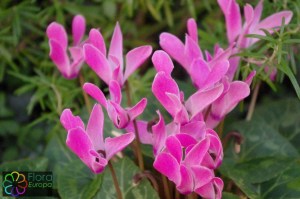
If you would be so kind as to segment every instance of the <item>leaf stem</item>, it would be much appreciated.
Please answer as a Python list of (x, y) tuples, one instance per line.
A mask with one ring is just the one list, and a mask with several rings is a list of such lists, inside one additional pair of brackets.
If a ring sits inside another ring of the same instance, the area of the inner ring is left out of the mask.
[(112, 164), (110, 160), (108, 163), (108, 164), (113, 180), (114, 185), (116, 190), (117, 196), (118, 199), (122, 199), (122, 195), (119, 185), (114, 169)]
[[(135, 146), (134, 148), (136, 156), (137, 156), (138, 165), (142, 172), (146, 168), (144, 167), (144, 163), (142, 154), (141, 149), (141, 144), (139, 136), (139, 133), (137, 125), (136, 120), (133, 120), (133, 123), (135, 132), (135, 136), (136, 138), (134, 142), (133, 142)], [(130, 108), (132, 105), (132, 101), (130, 93), (130, 89), (128, 81), (126, 81), (125, 91), (126, 91), (127, 100), (127, 104)]]
[[(89, 113), (91, 112), (91, 103), (90, 103), (88, 95), (82, 90), (83, 95), (86, 107)], [(79, 75), (79, 82), (82, 89), (85, 81), (83, 76), (81, 72)]]
[(255, 87), (251, 100), (248, 111), (246, 118), (246, 121), (250, 121), (252, 117), (255, 107), (259, 91), (261, 83), (261, 81), (258, 81), (258, 82)]

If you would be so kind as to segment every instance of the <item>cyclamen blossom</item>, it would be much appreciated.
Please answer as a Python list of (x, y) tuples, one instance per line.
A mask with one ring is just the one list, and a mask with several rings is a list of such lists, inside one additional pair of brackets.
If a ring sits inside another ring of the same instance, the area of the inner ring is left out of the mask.
[[(85, 31), (85, 21), (84, 17), (80, 15), (76, 15), (73, 19), (72, 23), (72, 27), (73, 45), (68, 48), (68, 40), (66, 31), (62, 25), (56, 22), (52, 22), (47, 28), (46, 32), (49, 40), (50, 51), (49, 55), (51, 59), (57, 67), (58, 69), (65, 78), (69, 79), (76, 78), (82, 66), (84, 60), (83, 58), (82, 45), (81, 41)], [(71, 55), (71, 59), (68, 54), (68, 49)]]
[(131, 122), (143, 112), (147, 104), (147, 100), (148, 99), (144, 98), (141, 100), (133, 107), (126, 108), (122, 108), (121, 103), (122, 99), (122, 95), (120, 86), (118, 82), (114, 80), (112, 80), (109, 85), (109, 88), (110, 98), (108, 101), (102, 91), (95, 85), (91, 83), (85, 83), (82, 89), (99, 103), (107, 110), (108, 114), (108, 115), (113, 122), (116, 127), (120, 129), (122, 129), (126, 127)]
[[(245, 21), (242, 26), (242, 19), (238, 3), (234, 0), (218, 0), (218, 3), (225, 17), (226, 25), (227, 36), (229, 44), (236, 42), (236, 47), (231, 54), (236, 54), (241, 50), (250, 46), (260, 40), (256, 38), (247, 38), (246, 35), (249, 34), (255, 34), (265, 36), (265, 33), (261, 30), (264, 29), (268, 31), (268, 32), (273, 33), (274, 29), (277, 31), (282, 24), (282, 19), (285, 18), (284, 23), (286, 26), (290, 22), (293, 15), (292, 11), (283, 11), (273, 14), (262, 20), (261, 19), (262, 12), (263, 8), (263, 0), (260, 0), (256, 7), (254, 9), (251, 5), (247, 4), (244, 7), (244, 15)], [(239, 63), (240, 58), (236, 56), (230, 59), (230, 68), (227, 75), (230, 79), (232, 79), (237, 68)], [(271, 78), (274, 79), (274, 75), (275, 71), (271, 71)]]
[(103, 136), (103, 130), (104, 116), (100, 105), (96, 104), (93, 108), (86, 129), (83, 122), (79, 116), (74, 116), (70, 109), (66, 109), (62, 112), (60, 120), (62, 124), (68, 133), (66, 143), (67, 145), (94, 173), (102, 173), (109, 161), (114, 155), (122, 150), (133, 141), (135, 137), (134, 133), (128, 133), (112, 138), (109, 137), (104, 139)]
[(105, 43), (103, 37), (100, 32), (96, 29), (92, 29), (89, 34), (89, 44), (85, 44), (83, 48), (84, 52), (85, 61), (108, 86), (112, 80), (117, 81), (120, 85), (122, 87), (128, 78), (136, 69), (140, 67), (147, 58), (151, 55), (152, 51), (152, 47), (148, 45), (142, 46), (135, 48), (127, 53), (125, 60), (126, 66), (124, 70), (123, 51), (123, 38), (119, 23), (117, 23), (115, 27), (113, 35), (111, 41), (109, 50), (107, 56)]

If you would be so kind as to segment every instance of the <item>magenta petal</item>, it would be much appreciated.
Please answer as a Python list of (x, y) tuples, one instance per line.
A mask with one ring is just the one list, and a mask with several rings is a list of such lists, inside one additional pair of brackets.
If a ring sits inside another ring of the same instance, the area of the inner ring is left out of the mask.
[(196, 42), (194, 43), (198, 43), (198, 31), (197, 24), (195, 20), (196, 19), (191, 18), (189, 20), (188, 18), (187, 24), (187, 28), (189, 36)]
[(161, 50), (156, 50), (158, 51), (155, 51), (152, 57), (152, 61), (155, 68), (157, 72), (163, 71), (164, 72), (169, 75), (171, 75), (171, 71), (172, 72), (174, 67), (173, 63), (171, 59), (167, 53)]
[(204, 84), (208, 77), (211, 70), (208, 64), (202, 59), (195, 59), (192, 64), (190, 70), (191, 79), (198, 89), (203, 88)]
[(214, 181), (216, 196), (215, 198), (217, 199), (221, 199), (222, 197), (222, 192), (224, 185), (224, 183), (222, 179), (217, 177), (215, 177), (213, 181)]
[(77, 15), (73, 18), (72, 25), (72, 29), (73, 41), (73, 45), (75, 46), (79, 44), (85, 32), (85, 26), (86, 28), (85, 22), (85, 18), (81, 15)]
[(226, 24), (227, 35), (229, 43), (232, 43), (240, 33), (242, 28), (242, 22), (239, 5), (237, 4), (235, 0), (218, 0), (218, 2), (225, 16)]
[(183, 194), (188, 194), (192, 192), (193, 192), (194, 186), (193, 178), (191, 172), (188, 168), (183, 165), (180, 165), (180, 169), (181, 179), (180, 185), (179, 185), (176, 187), (179, 192)]
[(196, 190), (201, 187), (205, 185), (211, 181), (214, 177), (214, 175), (213, 170), (206, 168), (208, 167), (198, 166), (192, 166), (191, 169), (193, 173), (195, 180), (194, 179), (195, 185), (194, 189)]
[(171, 34), (167, 33), (162, 33), (160, 36), (160, 41), (159, 41), (161, 48), (165, 51), (174, 59), (183, 66), (187, 65), (186, 64), (184, 53), (184, 44), (175, 36)]
[(93, 161), (95, 161), (94, 156), (93, 157), (90, 153), (91, 150), (93, 150), (93, 145), (90, 139), (83, 129), (79, 127), (77, 128), (71, 129), (68, 133), (66, 143), (69, 148), (89, 167), (91, 168)]
[(116, 127), (120, 129), (121, 129), (125, 128), (128, 124), (129, 120), (129, 115), (128, 117), (127, 111), (124, 110), (120, 105), (115, 103), (111, 101), (107, 101), (107, 111), (110, 118), (113, 122)]
[(210, 72), (205, 82), (204, 83), (204, 87), (203, 85), (202, 89), (208, 88), (212, 86), (218, 82), (224, 77), (228, 70), (229, 66), (229, 62), (226, 60), (224, 60), (217, 63), (215, 63)]
[(174, 136), (169, 136), (166, 140), (166, 147), (169, 153), (176, 159), (179, 164), (180, 164), (180, 163), (182, 159), (182, 149), (180, 141)]
[(95, 150), (90, 150), (90, 155), (94, 157), (91, 158), (95, 161), (92, 161), (90, 166), (89, 166), (94, 173), (97, 174), (98, 174), (103, 172), (105, 168), (108, 163), (108, 161), (97, 153)]
[(163, 152), (156, 157), (156, 158), (153, 164), (154, 168), (164, 175), (168, 177), (168, 179), (172, 181), (177, 185), (179, 184), (181, 180), (180, 171), (180, 166), (176, 159), (171, 155), (167, 153)]
[(96, 48), (100, 50), (101, 53), (105, 56), (106, 56), (106, 47), (105, 42), (102, 35), (99, 30), (93, 28), (93, 29), (90, 30), (89, 35), (89, 43), (96, 47)]
[(121, 71), (123, 71), (123, 40), (122, 33), (118, 21), (115, 27), (111, 41), (108, 55), (111, 55), (117, 58), (120, 65)]
[(201, 187), (196, 189), (195, 192), (200, 195), (200, 196), (204, 198), (221, 199), (222, 197), (221, 193), (223, 188), (223, 181), (219, 178), (213, 178), (212, 181)]
[(193, 122), (190, 122), (185, 125), (181, 126), (181, 133), (184, 133), (189, 135), (193, 137), (194, 139), (199, 140), (203, 139), (205, 137), (206, 133), (206, 127), (205, 122), (201, 121), (197, 121)]
[(190, 113), (192, 118), (198, 114), (200, 112), (201, 112), (208, 106), (218, 98), (222, 93), (223, 89), (223, 85), (221, 84), (220, 84), (211, 89), (204, 91), (199, 90), (196, 93), (189, 97), (189, 98), (186, 102), (186, 107), (187, 109)]
[(126, 65), (124, 77), (123, 82), (125, 82), (128, 77), (139, 67), (140, 67), (151, 54), (152, 52), (152, 47), (148, 45), (146, 46), (142, 46), (135, 48), (127, 53), (126, 56)]
[(106, 159), (109, 160), (110, 160), (112, 156), (113, 156), (117, 153), (121, 151), (126, 147), (133, 141), (135, 137), (134, 133), (128, 133), (121, 135), (117, 137), (111, 138), (109, 137), (105, 139), (105, 145)]
[(147, 105), (147, 100), (148, 99), (144, 98), (142, 99), (133, 107), (127, 110), (127, 112), (129, 116), (131, 121), (132, 121), (141, 114), (142, 114)]
[(85, 83), (83, 86), (83, 90), (94, 99), (104, 107), (107, 109), (107, 101), (104, 94), (103, 93), (97, 86), (91, 83)]
[(188, 146), (197, 144), (197, 140), (190, 135), (186, 133), (183, 133), (181, 130), (181, 132), (175, 135), (180, 142), (182, 147), (185, 148), (189, 147)]
[(257, 25), (259, 23), (261, 16), (263, 8), (263, 0), (260, 0), (259, 2), (254, 9), (254, 12), (253, 25)]
[(97, 49), (97, 48), (90, 44), (86, 44), (83, 46), (83, 50), (85, 59), (86, 62), (97, 75), (98, 75), (108, 86), (111, 79), (111, 76), (112, 74), (110, 66), (106, 58), (101, 52), (101, 51)]
[(83, 61), (83, 52), (81, 47), (73, 46), (75, 47), (69, 47), (69, 49), (72, 59), (73, 63), (77, 62), (77, 63), (81, 61)]
[(175, 116), (177, 108), (175, 106), (174, 108), (173, 101), (165, 94), (167, 93), (171, 93), (177, 95), (180, 100), (180, 95), (178, 86), (174, 79), (173, 79), (168, 75), (161, 71), (162, 72), (157, 73), (154, 79), (152, 86), (152, 91), (155, 96), (158, 100), (164, 107), (172, 116)]
[(200, 141), (195, 145), (188, 151), (184, 160), (184, 164), (188, 166), (199, 165), (202, 161), (209, 148), (210, 144), (210, 140), (208, 139), (204, 139)]
[(294, 14), (290, 11), (283, 11), (276, 13), (266, 18), (259, 23), (253, 33), (254, 34), (266, 35), (259, 29), (266, 29), (270, 31), (270, 32), (274, 32), (270, 29), (280, 27), (282, 23), (282, 19), (285, 18), (285, 24), (287, 24), (290, 22), (293, 15)]
[(103, 129), (104, 117), (101, 106), (99, 104), (95, 104), (93, 108), (88, 122), (86, 131), (93, 144), (94, 148), (96, 151), (100, 150), (104, 150), (103, 133)]
[(122, 95), (120, 86), (117, 81), (113, 80), (109, 83), (109, 87), (110, 97), (111, 101), (116, 102), (114, 103), (120, 104), (122, 100)]
[(48, 26), (46, 32), (49, 39), (50, 40), (55, 40), (62, 48), (64, 52), (67, 48), (68, 43), (67, 34), (63, 26), (62, 25), (55, 22), (53, 22), (49, 25)]
[(49, 55), (51, 59), (57, 67), (60, 72), (67, 78), (69, 78), (73, 75), (71, 70), (70, 68), (70, 64), (69, 59), (66, 52), (60, 44), (55, 40), (50, 39), (49, 41), (50, 51)]
[(74, 116), (71, 111), (70, 109), (65, 109), (62, 113), (60, 117), (60, 121), (64, 128), (68, 131), (74, 128), (81, 127), (83, 130), (85, 127), (83, 122), (79, 116)]
[(158, 110), (157, 112), (159, 116), (159, 120), (156, 124), (152, 126), (153, 142), (153, 149), (155, 157), (158, 153), (160, 153), (163, 148), (164, 147), (167, 134), (166, 135), (165, 123), (163, 118), (160, 112)]
[(185, 67), (185, 68), (189, 73), (191, 65), (195, 59), (203, 59), (203, 55), (201, 50), (199, 46), (192, 38), (187, 35), (186, 34), (185, 41), (186, 41), (185, 45), (184, 54), (186, 58)]
[(250, 86), (255, 75), (256, 75), (256, 71), (254, 71), (250, 72), (250, 73), (245, 80), (245, 83), (249, 85)]

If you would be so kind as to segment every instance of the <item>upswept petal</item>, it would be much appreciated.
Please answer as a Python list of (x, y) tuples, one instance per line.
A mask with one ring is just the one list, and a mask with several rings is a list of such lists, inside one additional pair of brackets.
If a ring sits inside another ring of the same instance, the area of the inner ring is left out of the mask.
[(169, 33), (164, 33), (160, 34), (160, 40), (159, 42), (162, 49), (167, 52), (170, 56), (184, 67), (185, 67), (186, 64), (184, 52), (184, 44), (175, 36)]
[(93, 29), (90, 30), (89, 35), (89, 43), (93, 45), (98, 49), (99, 49), (101, 53), (105, 56), (106, 56), (106, 47), (104, 39), (102, 35), (99, 30), (93, 28)]
[(140, 100), (134, 107), (127, 109), (127, 112), (130, 119), (132, 121), (141, 114), (142, 114), (145, 109), (147, 105), (147, 100), (148, 99), (144, 98)]
[(108, 86), (111, 79), (112, 73), (110, 66), (106, 58), (101, 52), (101, 51), (97, 49), (97, 48), (90, 44), (85, 44), (83, 47), (84, 57), (86, 62), (97, 75), (98, 75)]
[(194, 184), (192, 175), (189, 169), (183, 165), (180, 165), (180, 168), (181, 180), (180, 184), (176, 187), (179, 192), (183, 194), (188, 194), (192, 192), (194, 187)]
[(185, 46), (184, 51), (185, 59), (185, 63), (184, 68), (188, 71), (186, 72), (190, 72), (190, 69), (191, 65), (195, 59), (203, 59), (203, 55), (201, 50), (199, 46), (190, 36), (186, 35), (185, 40)]
[(69, 78), (74, 75), (71, 73), (70, 66), (70, 62), (66, 52), (64, 48), (63, 50), (62, 44), (61, 46), (57, 41), (57, 40), (50, 39), (49, 41), (50, 51), (49, 55), (52, 61), (54, 62), (58, 69), (66, 78)]
[(86, 28), (85, 19), (82, 15), (77, 15), (73, 18), (72, 25), (72, 29), (73, 41), (73, 45), (75, 46), (79, 45), (80, 42), (85, 32), (85, 26)]
[(91, 162), (91, 167), (90, 167), (92, 171), (96, 174), (98, 174), (104, 171), (105, 168), (108, 163), (108, 162), (105, 158), (101, 156), (94, 150), (90, 150), (90, 154), (93, 156), (93, 160), (95, 160)]
[(205, 137), (206, 131), (206, 127), (205, 122), (201, 121), (196, 121), (194, 122), (190, 122), (185, 125), (181, 126), (181, 130), (180, 128), (181, 133), (183, 133), (187, 134), (191, 136), (195, 139), (199, 141), (200, 140), (201, 140)]
[(226, 22), (226, 25), (227, 35), (229, 43), (233, 43), (236, 38), (241, 31), (242, 27), (242, 22), (239, 5), (237, 4), (235, 0), (218, 0), (218, 2), (224, 14)]
[(60, 117), (60, 121), (64, 128), (68, 131), (74, 128), (81, 127), (83, 129), (85, 129), (85, 126), (83, 122), (79, 116), (74, 116), (72, 113), (70, 109), (65, 109), (62, 113)]
[(254, 13), (253, 24), (254, 26), (258, 24), (261, 18), (261, 16), (263, 8), (263, 0), (260, 0), (259, 2), (254, 9)]
[(109, 87), (110, 99), (117, 104), (121, 104), (122, 98), (121, 88), (118, 82), (114, 80), (112, 80), (111, 82), (110, 80)]
[(154, 156), (155, 156), (159, 153), (160, 153), (163, 148), (165, 144), (165, 141), (167, 136), (165, 127), (165, 123), (163, 118), (160, 112), (158, 111), (157, 110), (158, 117), (159, 115), (159, 120), (156, 124), (152, 126), (153, 142), (153, 148)]
[(74, 47), (69, 47), (69, 51), (71, 55), (73, 64), (77, 63), (81, 61), (83, 61), (83, 52), (81, 47), (73, 46)]
[(210, 144), (210, 140), (208, 139), (204, 139), (200, 141), (195, 145), (187, 152), (186, 151), (186, 156), (184, 160), (184, 164), (189, 167), (193, 166), (194, 165), (200, 165), (203, 159), (209, 148)]
[(85, 163), (88, 167), (92, 169), (92, 162), (95, 161), (94, 156), (90, 154), (90, 151), (93, 150), (93, 145), (90, 139), (83, 129), (80, 127), (76, 128), (74, 128), (68, 131), (68, 133), (66, 143), (69, 148)]
[(186, 102), (185, 106), (189, 113), (190, 113), (191, 117), (192, 118), (198, 114), (198, 113), (203, 111), (203, 110), (217, 99), (222, 93), (223, 89), (223, 85), (221, 84), (218, 85), (211, 89), (203, 91), (200, 90), (195, 93), (191, 96), (189, 98)]
[(66, 51), (68, 43), (67, 34), (64, 28), (61, 24), (54, 22), (53, 22), (49, 25), (48, 26), (46, 32), (49, 39), (50, 40), (54, 40), (62, 47), (63, 51)]
[(179, 184), (181, 180), (180, 170), (180, 166), (176, 159), (171, 155), (167, 153), (163, 152), (156, 157), (156, 158), (153, 164), (154, 168), (167, 177), (176, 184)]
[(189, 146), (197, 144), (197, 140), (190, 135), (186, 133), (181, 132), (175, 135), (180, 142), (182, 147), (187, 148)]
[(177, 109), (177, 107), (174, 107), (173, 102), (166, 94), (167, 93), (171, 93), (177, 95), (180, 100), (180, 94), (178, 86), (174, 79), (173, 79), (168, 75), (162, 71), (160, 72), (158, 72), (155, 77), (152, 84), (152, 91), (155, 96), (158, 100), (164, 107), (172, 116), (175, 116)]
[(162, 50), (158, 50), (156, 51), (155, 51), (152, 57), (152, 62), (157, 72), (158, 72), (162, 71), (166, 73), (164, 74), (170, 75), (174, 68), (173, 62), (172, 61), (168, 54)]
[(177, 136), (170, 136), (166, 139), (166, 143), (165, 144), (168, 152), (176, 159), (179, 164), (181, 163), (182, 158), (183, 154), (182, 153), (182, 149), (180, 141), (175, 137)]
[(125, 82), (132, 73), (140, 67), (151, 54), (152, 52), (152, 47), (148, 45), (144, 45), (146, 46), (141, 46), (133, 49), (126, 54), (126, 65), (123, 82)]
[(94, 99), (100, 104), (107, 109), (107, 101), (105, 96), (101, 90), (95, 85), (91, 83), (85, 83), (83, 86), (83, 90)]
[(123, 71), (123, 38), (119, 23), (117, 22), (115, 27), (114, 30), (110, 45), (109, 51), (108, 55), (110, 56), (111, 55), (117, 58), (120, 65), (121, 71)]
[(86, 132), (91, 140), (93, 145), (93, 147), (96, 151), (100, 150), (104, 150), (103, 131), (104, 117), (102, 109), (100, 105), (99, 104), (95, 104), (92, 110), (87, 126)]
[(211, 181), (214, 177), (214, 175), (213, 170), (206, 168), (208, 167), (201, 166), (197, 165), (199, 166), (192, 166), (191, 169), (192, 173), (193, 173), (195, 185), (194, 184), (194, 189), (196, 190), (201, 187), (205, 185)]
[(187, 27), (188, 35), (196, 42), (194, 43), (198, 43), (198, 31), (197, 24), (195, 20), (196, 19), (191, 18), (189, 19), (188, 19), (187, 23)]
[(206, 62), (202, 59), (195, 59), (192, 64), (191, 66), (190, 73), (191, 78), (196, 87), (199, 89), (203, 87), (205, 82), (207, 79), (211, 70), (210, 67), (207, 62)]
[(223, 182), (220, 178), (215, 178), (211, 180), (212, 181), (203, 186), (197, 189), (195, 189), (195, 192), (204, 198), (213, 199), (221, 199), (222, 197)]
[(133, 141), (135, 137), (134, 133), (126, 133), (117, 137), (111, 138), (109, 137), (105, 139), (105, 143), (106, 159), (109, 160), (111, 159), (111, 157), (122, 150), (127, 146)]
[(219, 137), (218, 136), (212, 129), (208, 129), (207, 132), (207, 137), (210, 141), (210, 144), (209, 151), (205, 156), (203, 160), (202, 165), (207, 167), (211, 169), (215, 169), (221, 165), (223, 158), (223, 149), (222, 144)]
[(203, 84), (204, 84), (202, 88), (203, 89), (209, 88), (218, 82), (225, 76), (227, 72), (229, 67), (229, 63), (228, 60), (224, 60), (217, 63), (212, 67), (212, 68), (206, 80)]
[(256, 71), (254, 71), (250, 72), (250, 73), (247, 77), (244, 82), (250, 86), (255, 75), (256, 75)]

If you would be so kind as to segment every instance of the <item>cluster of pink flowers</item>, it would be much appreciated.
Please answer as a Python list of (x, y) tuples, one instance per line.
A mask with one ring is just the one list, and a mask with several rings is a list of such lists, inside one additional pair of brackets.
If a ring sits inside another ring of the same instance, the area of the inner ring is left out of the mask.
[[(284, 17), (287, 25), (290, 21), (293, 14), (289, 11), (279, 12), (260, 21), (262, 10), (262, 1), (253, 9), (249, 4), (244, 7), (245, 22), (243, 26), (239, 7), (235, 0), (217, 0), (225, 16), (229, 47), (225, 50), (216, 45), (212, 55), (207, 50), (203, 53), (198, 42), (198, 29), (195, 19), (189, 19), (187, 23), (187, 32), (184, 43), (175, 36), (169, 33), (161, 33), (159, 42), (162, 49), (155, 51), (152, 57), (152, 62), (157, 72), (152, 85), (152, 93), (171, 116), (173, 121), (166, 125), (163, 117), (158, 110), (159, 120), (155, 125), (148, 121), (137, 120), (136, 124), (141, 142), (152, 145), (155, 159), (153, 164), (154, 168), (174, 182), (178, 191), (183, 194), (194, 192), (205, 198), (222, 198), (223, 180), (215, 176), (214, 170), (220, 166), (223, 158), (223, 150), (221, 141), (217, 133), (213, 130), (236, 105), (250, 94), (250, 85), (255, 74), (255, 70), (243, 81), (234, 81), (233, 77), (239, 64), (239, 57), (233, 56), (238, 52), (254, 44), (259, 39), (247, 38), (245, 34), (253, 34), (264, 35), (263, 28), (271, 32), (280, 26)], [(82, 16), (78, 15), (73, 18), (72, 31), (74, 41), (73, 46), (69, 48), (70, 58), (67, 49), (67, 35), (65, 30), (60, 24), (53, 22), (47, 27), (50, 49), (50, 57), (65, 78), (73, 78), (77, 76), (84, 61), (109, 87), (109, 100), (97, 86), (91, 83), (85, 83), (83, 87), (84, 91), (99, 103), (93, 107), (87, 127), (78, 116), (74, 116), (69, 109), (65, 109), (61, 116), (61, 122), (68, 133), (66, 144), (94, 173), (101, 173), (111, 158), (134, 140), (135, 134), (134, 122), (138, 116), (142, 114), (147, 104), (147, 98), (141, 99), (135, 106), (125, 108), (121, 107), (122, 95), (122, 89), (128, 77), (144, 63), (152, 53), (152, 46), (137, 47), (127, 53), (125, 58), (126, 68), (123, 59), (123, 40), (120, 27), (117, 22), (111, 41), (110, 46), (107, 54), (104, 40), (99, 30), (92, 29), (87, 40), (81, 42), (85, 29), (85, 21)], [(184, 92), (180, 91), (176, 82), (171, 75), (174, 67), (172, 59), (179, 63), (188, 73), (197, 91), (185, 100)], [(104, 118), (101, 106), (105, 108), (109, 117), (117, 128), (124, 129), (128, 132), (118, 137), (103, 139), (103, 122)]]

